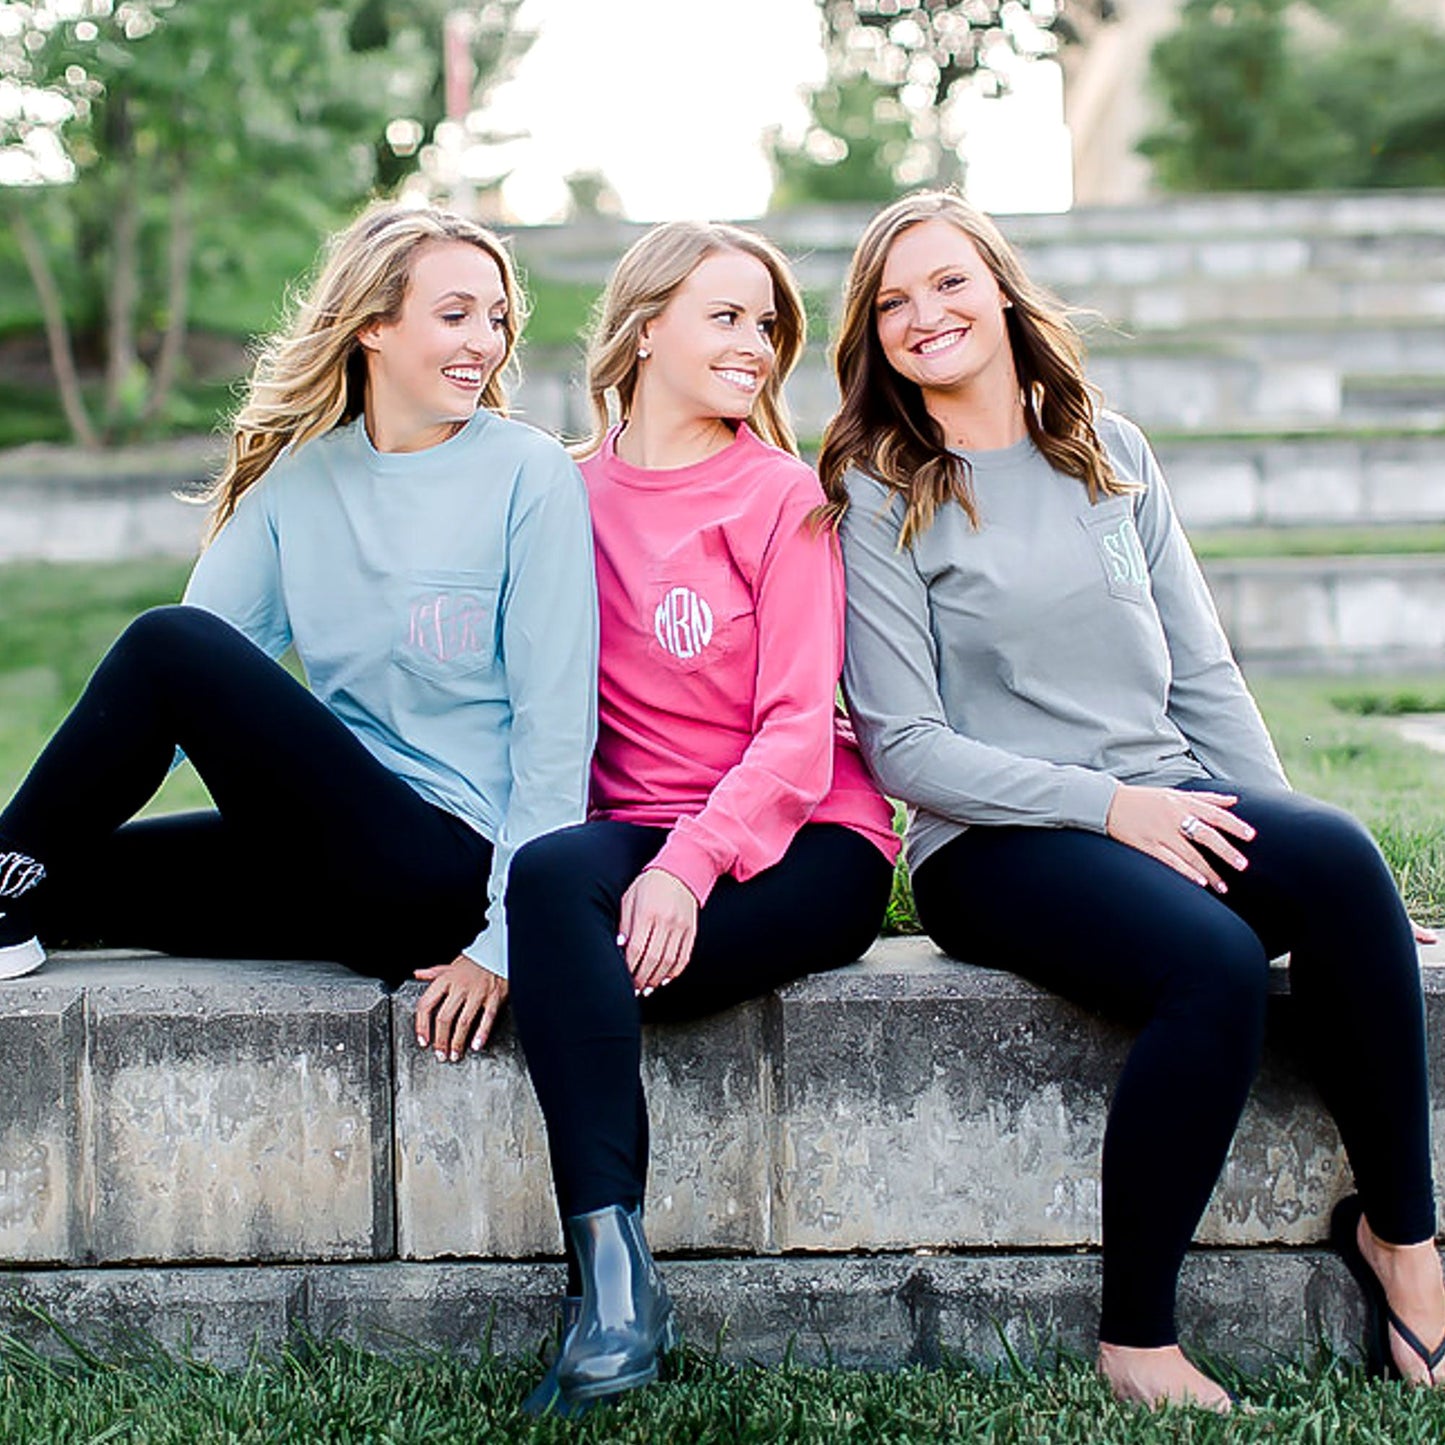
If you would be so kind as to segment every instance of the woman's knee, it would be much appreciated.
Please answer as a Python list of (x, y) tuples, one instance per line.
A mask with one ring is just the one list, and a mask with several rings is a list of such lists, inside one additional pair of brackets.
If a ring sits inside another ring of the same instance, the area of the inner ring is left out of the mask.
[(203, 648), (208, 656), (218, 637), (239, 635), (224, 619), (197, 607), (180, 604), (171, 604), (150, 609), (137, 616), (118, 637), (111, 650), (111, 656), (131, 665), (182, 665)]
[(588, 824), (579, 824), (542, 835), (527, 842), (514, 854), (508, 873), (507, 907), (510, 917), (535, 910), (545, 911), (556, 903), (559, 894), (572, 889), (592, 872), (594, 849), (589, 845)]
[(509, 871), (505, 906), (516, 957), (525, 961), (533, 953), (599, 948), (601, 939), (613, 951), (622, 894), (646, 859), (635, 860), (617, 850), (608, 830), (622, 825), (584, 823), (554, 831), (527, 842), (513, 857)]
[(1331, 804), (1300, 795), (1289, 795), (1276, 811), (1266, 810), (1258, 820), (1258, 837), (1245, 851), (1259, 854), (1257, 862), (1291, 892), (1316, 906), (1328, 906), (1347, 898), (1361, 885), (1385, 885), (1393, 892), (1393, 883), (1379, 846), (1367, 828), (1353, 815)]
[(1271, 975), (1269, 955), (1256, 933), (1234, 915), (1226, 913), (1209, 925), (1190, 929), (1187, 937), (1181, 937), (1174, 965), (1167, 976), (1161, 1007), (1178, 1012), (1196, 1025), (1259, 1048), (1262, 1042)]

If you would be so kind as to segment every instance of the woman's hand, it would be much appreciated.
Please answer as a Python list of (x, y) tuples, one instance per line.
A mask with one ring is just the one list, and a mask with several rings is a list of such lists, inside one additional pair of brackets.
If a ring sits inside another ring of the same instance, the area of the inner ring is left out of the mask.
[(462, 954), (449, 964), (414, 971), (414, 978), (430, 984), (418, 1003), (415, 1016), (416, 1037), (420, 1048), (433, 1047), (438, 1061), (459, 1062), (470, 1035), (470, 1047), (475, 1053), (485, 1045), (498, 1013), (508, 994), (508, 982)]
[(1428, 945), (1438, 942), (1438, 934), (1435, 930), (1420, 924), (1411, 919), (1411, 926), (1416, 943)]
[(1254, 828), (1230, 811), (1238, 799), (1232, 794), (1119, 784), (1109, 809), (1106, 825), (1108, 835), (1163, 862), (1197, 884), (1225, 893), (1228, 887), (1214, 865), (1215, 858), (1238, 872), (1247, 866), (1247, 860), (1229, 839), (1233, 837), (1247, 842), (1255, 836)]
[(661, 868), (645, 869), (628, 888), (621, 901), (618, 943), (623, 947), (636, 992), (645, 995), (679, 975), (689, 962), (696, 933), (698, 908), (697, 898), (681, 880)]

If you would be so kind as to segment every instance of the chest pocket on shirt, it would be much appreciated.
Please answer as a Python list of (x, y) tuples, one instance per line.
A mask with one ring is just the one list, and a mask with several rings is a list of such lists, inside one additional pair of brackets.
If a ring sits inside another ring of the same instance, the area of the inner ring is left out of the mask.
[(1150, 596), (1150, 583), (1147, 559), (1134, 522), (1132, 504), (1128, 499), (1118, 499), (1093, 507), (1088, 515), (1078, 518), (1089, 535), (1099, 558), (1108, 592), (1115, 597), (1142, 603)]
[(458, 569), (411, 573), (405, 578), (392, 653), (394, 661), (410, 672), (438, 683), (458, 680), (494, 666), (496, 659), (497, 612), (501, 577), (483, 571)]
[(743, 644), (752, 628), (753, 601), (742, 579), (725, 559), (708, 556), (695, 558), (669, 558), (656, 563), (650, 571), (639, 624), (650, 634), (655, 657), (680, 672), (705, 671)]

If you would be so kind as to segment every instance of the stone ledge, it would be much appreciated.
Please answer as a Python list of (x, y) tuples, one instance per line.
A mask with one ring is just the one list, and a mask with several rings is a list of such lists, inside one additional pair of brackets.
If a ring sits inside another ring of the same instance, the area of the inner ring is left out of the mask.
[[(30, 979), (0, 985), (0, 1047), (11, 1066), (0, 1081), (0, 1260), (14, 1265), (237, 1262), (283, 1264), (472, 1259), (510, 1261), (555, 1255), (559, 1247), (541, 1121), (509, 1026), (484, 1054), (447, 1067), (416, 1047), (410, 1028), (415, 986), (390, 999), (378, 985), (332, 965), (195, 961), (131, 955), (68, 955)], [(923, 939), (880, 941), (864, 961), (697, 1024), (649, 1030), (645, 1065), (655, 1132), (648, 1229), (658, 1251), (753, 1256), (910, 1250), (1080, 1248), (1098, 1243), (1099, 1154), (1108, 1099), (1131, 1036), (1013, 977), (949, 961)], [(1301, 1246), (1320, 1241), (1331, 1204), (1349, 1185), (1336, 1134), (1293, 1062), (1283, 975), (1271, 1007), (1271, 1048), (1200, 1237), (1206, 1245)], [(1445, 948), (1431, 949), (1425, 970), (1438, 1175), (1445, 1179)]]
[[(9, 1069), (0, 1102), (0, 1259), (17, 1262), (280, 1261), (386, 1257), (394, 1249), (389, 1002), (381, 986), (335, 965), (252, 963), (96, 953), (60, 955), (38, 974), (0, 986), (0, 1032)], [(45, 1044), (37, 1061), (10, 1049), (26, 1031)]]
[[(46, 1271), (0, 1277), (0, 1329), (48, 1355), (64, 1355), (68, 1347), (48, 1321), (102, 1354), (160, 1345), (226, 1367), (242, 1367), (255, 1353), (273, 1357), (298, 1336), (343, 1339), (385, 1353), (440, 1349), (474, 1358), (485, 1350), (504, 1357), (535, 1353), (552, 1327), (562, 1284), (561, 1266), (543, 1264), (395, 1264), (367, 1266)], [(1092, 1355), (1097, 1328), (1098, 1258), (1076, 1253), (938, 1255), (669, 1261), (665, 1270), (687, 1343), (736, 1363), (893, 1367), (956, 1360), (999, 1362), (1011, 1352), (1026, 1361)], [(1350, 1357), (1363, 1329), (1360, 1295), (1337, 1258), (1319, 1251), (1195, 1251), (1184, 1266), (1180, 1298), (1181, 1336), (1202, 1353), (1250, 1370), (1311, 1356), (1323, 1347)]]

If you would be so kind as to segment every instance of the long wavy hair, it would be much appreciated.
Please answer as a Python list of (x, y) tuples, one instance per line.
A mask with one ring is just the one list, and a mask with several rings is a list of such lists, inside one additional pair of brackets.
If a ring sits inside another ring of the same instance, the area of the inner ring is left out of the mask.
[(853, 255), (845, 285), (843, 316), (831, 357), (842, 403), (825, 430), (817, 466), (826, 496), (823, 519), (836, 524), (849, 506), (843, 474), (852, 465), (881, 482), (906, 501), (900, 544), (905, 546), (929, 527), (940, 505), (956, 500), (976, 528), (978, 517), (967, 461), (947, 449), (943, 430), (927, 410), (920, 386), (900, 375), (886, 359), (877, 332), (876, 301), (890, 248), (904, 231), (927, 220), (944, 219), (971, 240), (1011, 305), (1004, 313), (1029, 436), (1053, 468), (1084, 483), (1092, 501), (1134, 490), (1116, 477), (1094, 425), (1098, 398), (1084, 379), (1082, 344), (1062, 302), (1028, 278), (1011, 246), (991, 220), (951, 192), (925, 191), (901, 199), (881, 211), (866, 228)]
[(225, 463), (206, 498), (212, 503), (208, 539), (232, 516), (241, 497), (255, 484), (287, 446), (299, 447), (362, 413), (368, 369), (358, 334), (375, 322), (392, 322), (399, 316), (418, 252), (431, 242), (460, 241), (473, 244), (492, 258), (500, 272), (507, 303), (503, 328), (507, 343), (502, 359), (482, 389), (478, 405), (506, 415), (506, 396), (501, 375), (512, 359), (525, 315), (525, 302), (505, 247), (491, 231), (457, 214), (384, 202), (368, 208), (328, 243), (316, 281), (295, 307), (290, 324), (261, 344), (241, 407), (235, 415)]
[(796, 455), (797, 444), (781, 388), (802, 352), (807, 334), (803, 300), (784, 257), (769, 241), (754, 232), (727, 224), (674, 221), (652, 227), (629, 248), (617, 265), (598, 304), (590, 334), (586, 365), (586, 384), (593, 415), (593, 435), (575, 450), (582, 457), (598, 450), (612, 421), (608, 394), (614, 396), (619, 420), (626, 421), (631, 416), (637, 385), (643, 328), (662, 312), (675, 292), (705, 258), (717, 252), (737, 252), (753, 257), (767, 269), (773, 285), (776, 318), (772, 335), (774, 366), (754, 402), (747, 423), (765, 440)]

